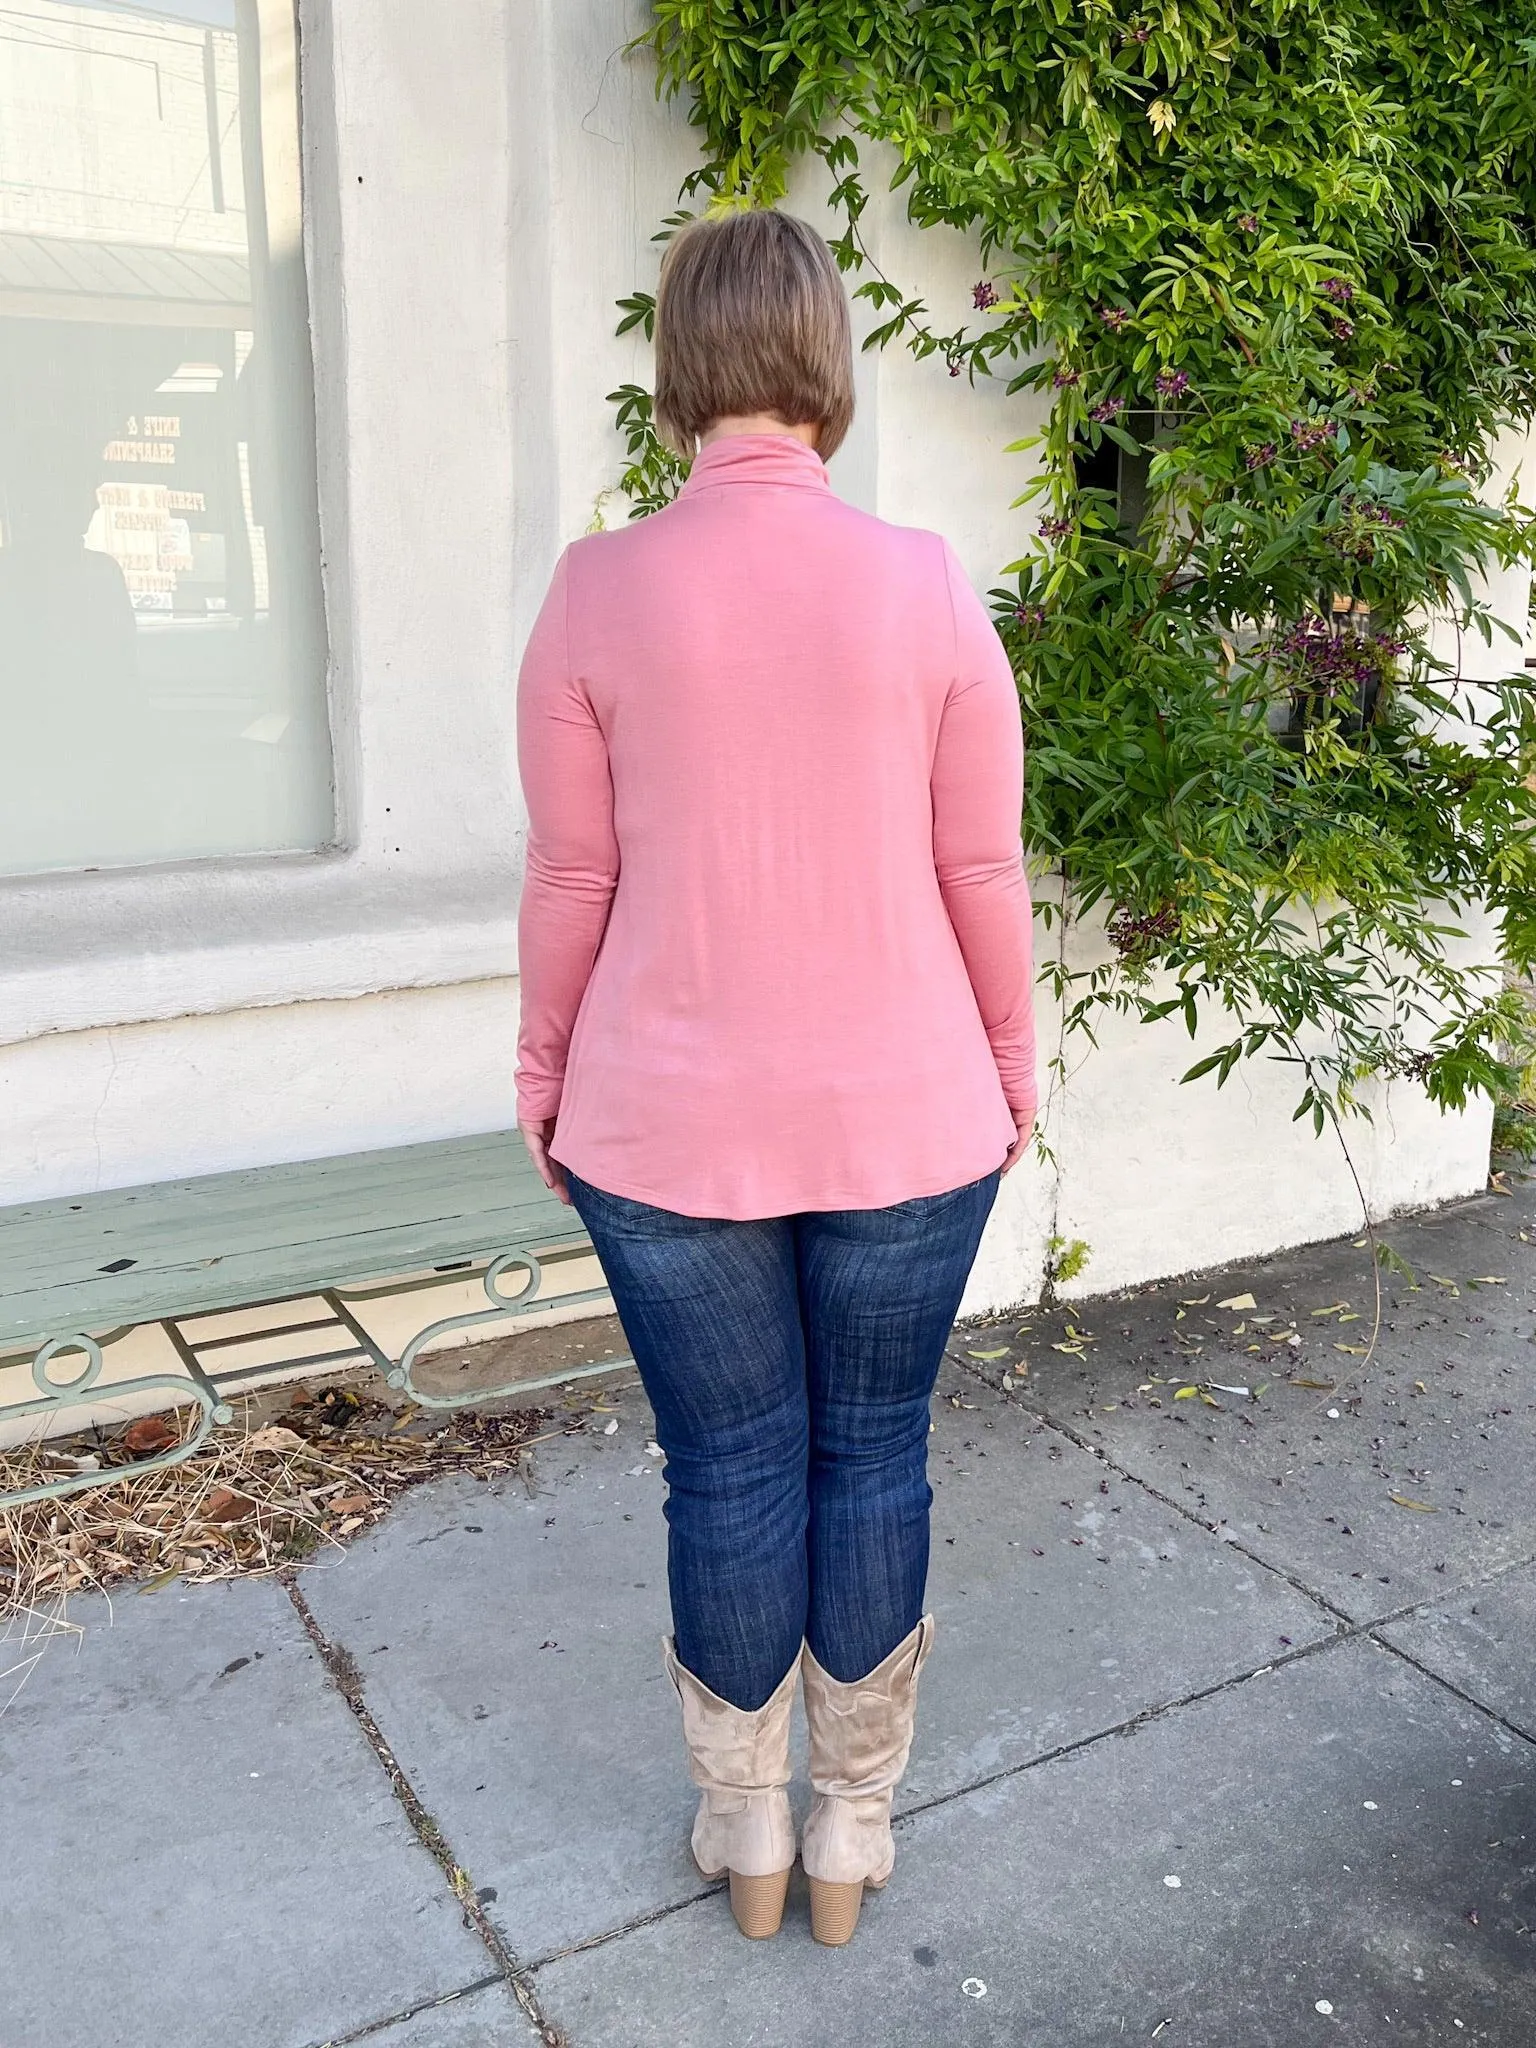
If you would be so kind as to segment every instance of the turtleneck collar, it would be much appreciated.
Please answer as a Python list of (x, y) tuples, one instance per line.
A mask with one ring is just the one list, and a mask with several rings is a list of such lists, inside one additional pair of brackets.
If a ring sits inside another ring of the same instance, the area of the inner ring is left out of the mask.
[(824, 491), (831, 489), (827, 471), (818, 453), (790, 434), (729, 434), (699, 450), (683, 488), (683, 494), (734, 483), (773, 484)]

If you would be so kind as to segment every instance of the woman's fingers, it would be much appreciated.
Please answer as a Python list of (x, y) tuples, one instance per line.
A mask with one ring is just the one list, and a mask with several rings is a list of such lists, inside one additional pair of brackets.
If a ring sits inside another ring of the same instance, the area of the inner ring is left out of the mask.
[(562, 1168), (549, 1154), (549, 1144), (554, 1132), (554, 1120), (550, 1119), (540, 1124), (520, 1124), (519, 1128), (532, 1161), (545, 1186), (555, 1193), (561, 1202), (570, 1205), (570, 1197)]
[(551, 1186), (549, 1164), (542, 1126), (520, 1123), (519, 1129), (527, 1151), (545, 1186)]
[(1016, 1139), (1006, 1156), (1001, 1169), (1002, 1175), (1007, 1175), (1019, 1163), (1031, 1146), (1034, 1130), (1034, 1117), (1027, 1122), (1016, 1126)]

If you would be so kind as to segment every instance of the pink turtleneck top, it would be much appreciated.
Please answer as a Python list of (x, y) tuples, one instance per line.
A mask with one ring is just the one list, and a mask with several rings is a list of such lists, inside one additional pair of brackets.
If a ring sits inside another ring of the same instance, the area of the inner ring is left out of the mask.
[(599, 1189), (692, 1216), (740, 1219), (885, 1205), (958, 1187), (995, 1169), (1036, 1108), (1030, 905), (1021, 853), (1022, 738), (1015, 686), (1001, 641), (946, 542), (932, 533), (889, 525), (840, 501), (818, 456), (791, 436), (743, 435), (707, 445), (675, 504), (641, 522), (578, 540), (562, 556), (523, 660), (518, 697), (519, 760), (530, 823), (520, 921), (519, 1117), (557, 1120), (553, 1156)]

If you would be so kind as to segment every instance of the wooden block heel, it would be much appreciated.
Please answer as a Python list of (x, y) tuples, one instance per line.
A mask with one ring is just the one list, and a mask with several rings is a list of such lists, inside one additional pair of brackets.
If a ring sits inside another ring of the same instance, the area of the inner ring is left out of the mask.
[(863, 1882), (839, 1883), (809, 1878), (812, 1932), (814, 1939), (822, 1945), (839, 1946), (847, 1944), (854, 1932), (859, 1918), (864, 1888)]
[(781, 1924), (790, 1874), (787, 1870), (763, 1876), (747, 1876), (731, 1871), (730, 1876), (730, 1898), (733, 1915), (741, 1932), (750, 1939), (764, 1939), (777, 1933)]

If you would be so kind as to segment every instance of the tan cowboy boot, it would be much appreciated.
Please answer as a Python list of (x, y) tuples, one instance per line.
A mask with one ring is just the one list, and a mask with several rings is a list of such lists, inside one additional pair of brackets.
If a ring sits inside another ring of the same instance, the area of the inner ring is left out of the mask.
[(671, 1637), (663, 1643), (667, 1671), (679, 1694), (692, 1780), (703, 1792), (692, 1832), (692, 1853), (702, 1875), (711, 1880), (729, 1872), (732, 1911), (742, 1933), (757, 1940), (778, 1932), (790, 1874), (795, 1858), (794, 1826), (785, 1789), (791, 1776), (788, 1748), (790, 1718), (799, 1666), (793, 1664), (768, 1701), (754, 1713), (738, 1709), (716, 1695), (678, 1661)]
[(844, 1945), (857, 1925), (865, 1884), (879, 1890), (891, 1875), (895, 1854), (890, 1825), (891, 1798), (907, 1764), (913, 1735), (917, 1679), (932, 1646), (934, 1622), (929, 1615), (864, 1679), (842, 1684), (826, 1673), (806, 1646), (801, 1658), (811, 1742), (811, 1775), (815, 1796), (802, 1839), (801, 1860), (809, 1881), (813, 1936), (823, 1945)]

